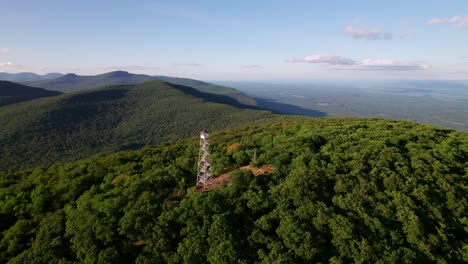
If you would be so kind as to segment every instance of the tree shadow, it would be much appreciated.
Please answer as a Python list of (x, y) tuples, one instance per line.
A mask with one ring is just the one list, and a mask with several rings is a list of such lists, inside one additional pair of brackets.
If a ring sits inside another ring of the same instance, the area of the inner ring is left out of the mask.
[(315, 117), (320, 117), (327, 116), (327, 113), (325, 112), (320, 111), (311, 109), (307, 109), (294, 105), (289, 104), (281, 103), (272, 99), (261, 98), (255, 97), (257, 98), (254, 98), (261, 107), (279, 114), (292, 115), (299, 115)]

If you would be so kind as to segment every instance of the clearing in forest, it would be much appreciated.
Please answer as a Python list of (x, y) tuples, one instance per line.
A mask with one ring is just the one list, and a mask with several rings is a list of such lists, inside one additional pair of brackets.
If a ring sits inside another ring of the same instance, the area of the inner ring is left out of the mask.
[(223, 183), (226, 183), (228, 186), (232, 184), (229, 178), (229, 173), (239, 170), (250, 170), (254, 176), (257, 176), (267, 174), (267, 175), (272, 173), (274, 168), (270, 165), (264, 165), (258, 168), (255, 168), (249, 165), (248, 166), (244, 166), (233, 169), (228, 170), (226, 171), (222, 174), (214, 178), (207, 181), (204, 186), (200, 184), (196, 186), (196, 192), (202, 192), (210, 190), (217, 187), (218, 186)]

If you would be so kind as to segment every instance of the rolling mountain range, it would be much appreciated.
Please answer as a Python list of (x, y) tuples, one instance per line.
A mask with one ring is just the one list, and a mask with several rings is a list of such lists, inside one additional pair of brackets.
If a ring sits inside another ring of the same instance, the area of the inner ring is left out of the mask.
[(202, 92), (190, 87), (171, 84), (159, 80), (136, 84), (111, 86), (74, 92), (1, 107), (0, 112), (0, 169), (22, 168), (84, 158), (94, 154), (114, 152), (119, 150), (139, 148), (146, 145), (157, 144), (196, 135), (200, 129), (216, 130), (234, 127), (244, 124), (275, 118), (271, 113), (255, 106), (244, 104), (229, 96)]
[(0, 107), (5, 105), (12, 104), (24, 101), (27, 101), (43, 97), (46, 97), (59, 95), (62, 93), (55, 91), (51, 91), (40, 88), (36, 88), (23, 85), (7, 81), (0, 81)]
[(63, 92), (68, 92), (113, 85), (136, 84), (152, 80), (161, 80), (172, 84), (188, 86), (196, 89), (202, 92), (225, 95), (233, 98), (243, 104), (252, 105), (257, 105), (255, 100), (247, 96), (235, 89), (213, 84), (191, 79), (162, 76), (152, 76), (141, 74), (134, 74), (124, 71), (116, 71), (93, 76), (82, 76), (74, 74), (67, 74), (58, 78), (54, 79), (40, 80), (27, 82), (23, 82), (23, 84), (35, 87), (40, 87), (45, 89)]
[(59, 78), (60, 77), (64, 75), (60, 73), (50, 73), (42, 75), (37, 74), (29, 72), (15, 73), (10, 73), (0, 72), (0, 80), (4, 80), (9, 81), (22, 83), (21, 82), (37, 81), (42, 80)]
[(91, 76), (83, 76), (70, 73), (54, 79), (32, 81), (30, 82), (23, 82), (23, 84), (36, 87), (40, 87), (45, 89), (65, 92), (69, 92), (100, 87), (105, 86), (129, 84), (136, 84), (156, 79), (151, 76), (140, 74), (133, 74), (123, 71), (117, 71)]

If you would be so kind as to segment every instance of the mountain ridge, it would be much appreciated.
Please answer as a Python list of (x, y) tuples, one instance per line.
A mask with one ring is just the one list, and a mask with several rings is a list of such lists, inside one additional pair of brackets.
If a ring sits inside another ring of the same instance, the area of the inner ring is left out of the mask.
[(36, 87), (63, 92), (69, 92), (113, 85), (132, 84), (137, 84), (153, 80), (161, 80), (173, 84), (186, 86), (194, 88), (202, 92), (224, 95), (231, 97), (242, 104), (248, 104), (254, 106), (259, 106), (254, 99), (235, 89), (223, 86), (213, 84), (193, 79), (163, 76), (153, 76), (142, 74), (135, 74), (124, 71), (114, 71), (97, 75), (77, 75), (72, 73), (53, 79), (25, 82), (23, 84)]
[(32, 87), (8, 81), (0, 81), (0, 107), (3, 106), (31, 100), (44, 97), (54, 96), (62, 94), (62, 93), (55, 91), (51, 91), (41, 88)]
[(242, 104), (228, 96), (200, 92), (194, 88), (154, 80), (139, 84), (110, 86), (68, 93), (57, 96), (7, 106), (0, 108), (0, 147), (0, 169), (50, 164), (50, 162), (75, 160), (99, 153), (108, 153), (126, 149), (134, 149), (150, 144), (159, 144), (169, 141), (189, 137), (203, 128), (213, 130), (234, 127), (244, 123), (249, 123), (275, 117), (272, 113), (253, 106)]

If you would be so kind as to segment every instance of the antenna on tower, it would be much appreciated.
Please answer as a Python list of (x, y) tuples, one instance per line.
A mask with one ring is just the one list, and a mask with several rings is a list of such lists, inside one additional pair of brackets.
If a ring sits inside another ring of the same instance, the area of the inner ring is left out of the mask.
[(197, 184), (203, 184), (204, 188), (207, 180), (211, 179), (213, 175), (210, 168), (211, 167), (211, 163), (209, 147), (209, 135), (208, 131), (204, 130), (200, 131), (200, 145), (198, 161), (198, 165)]

